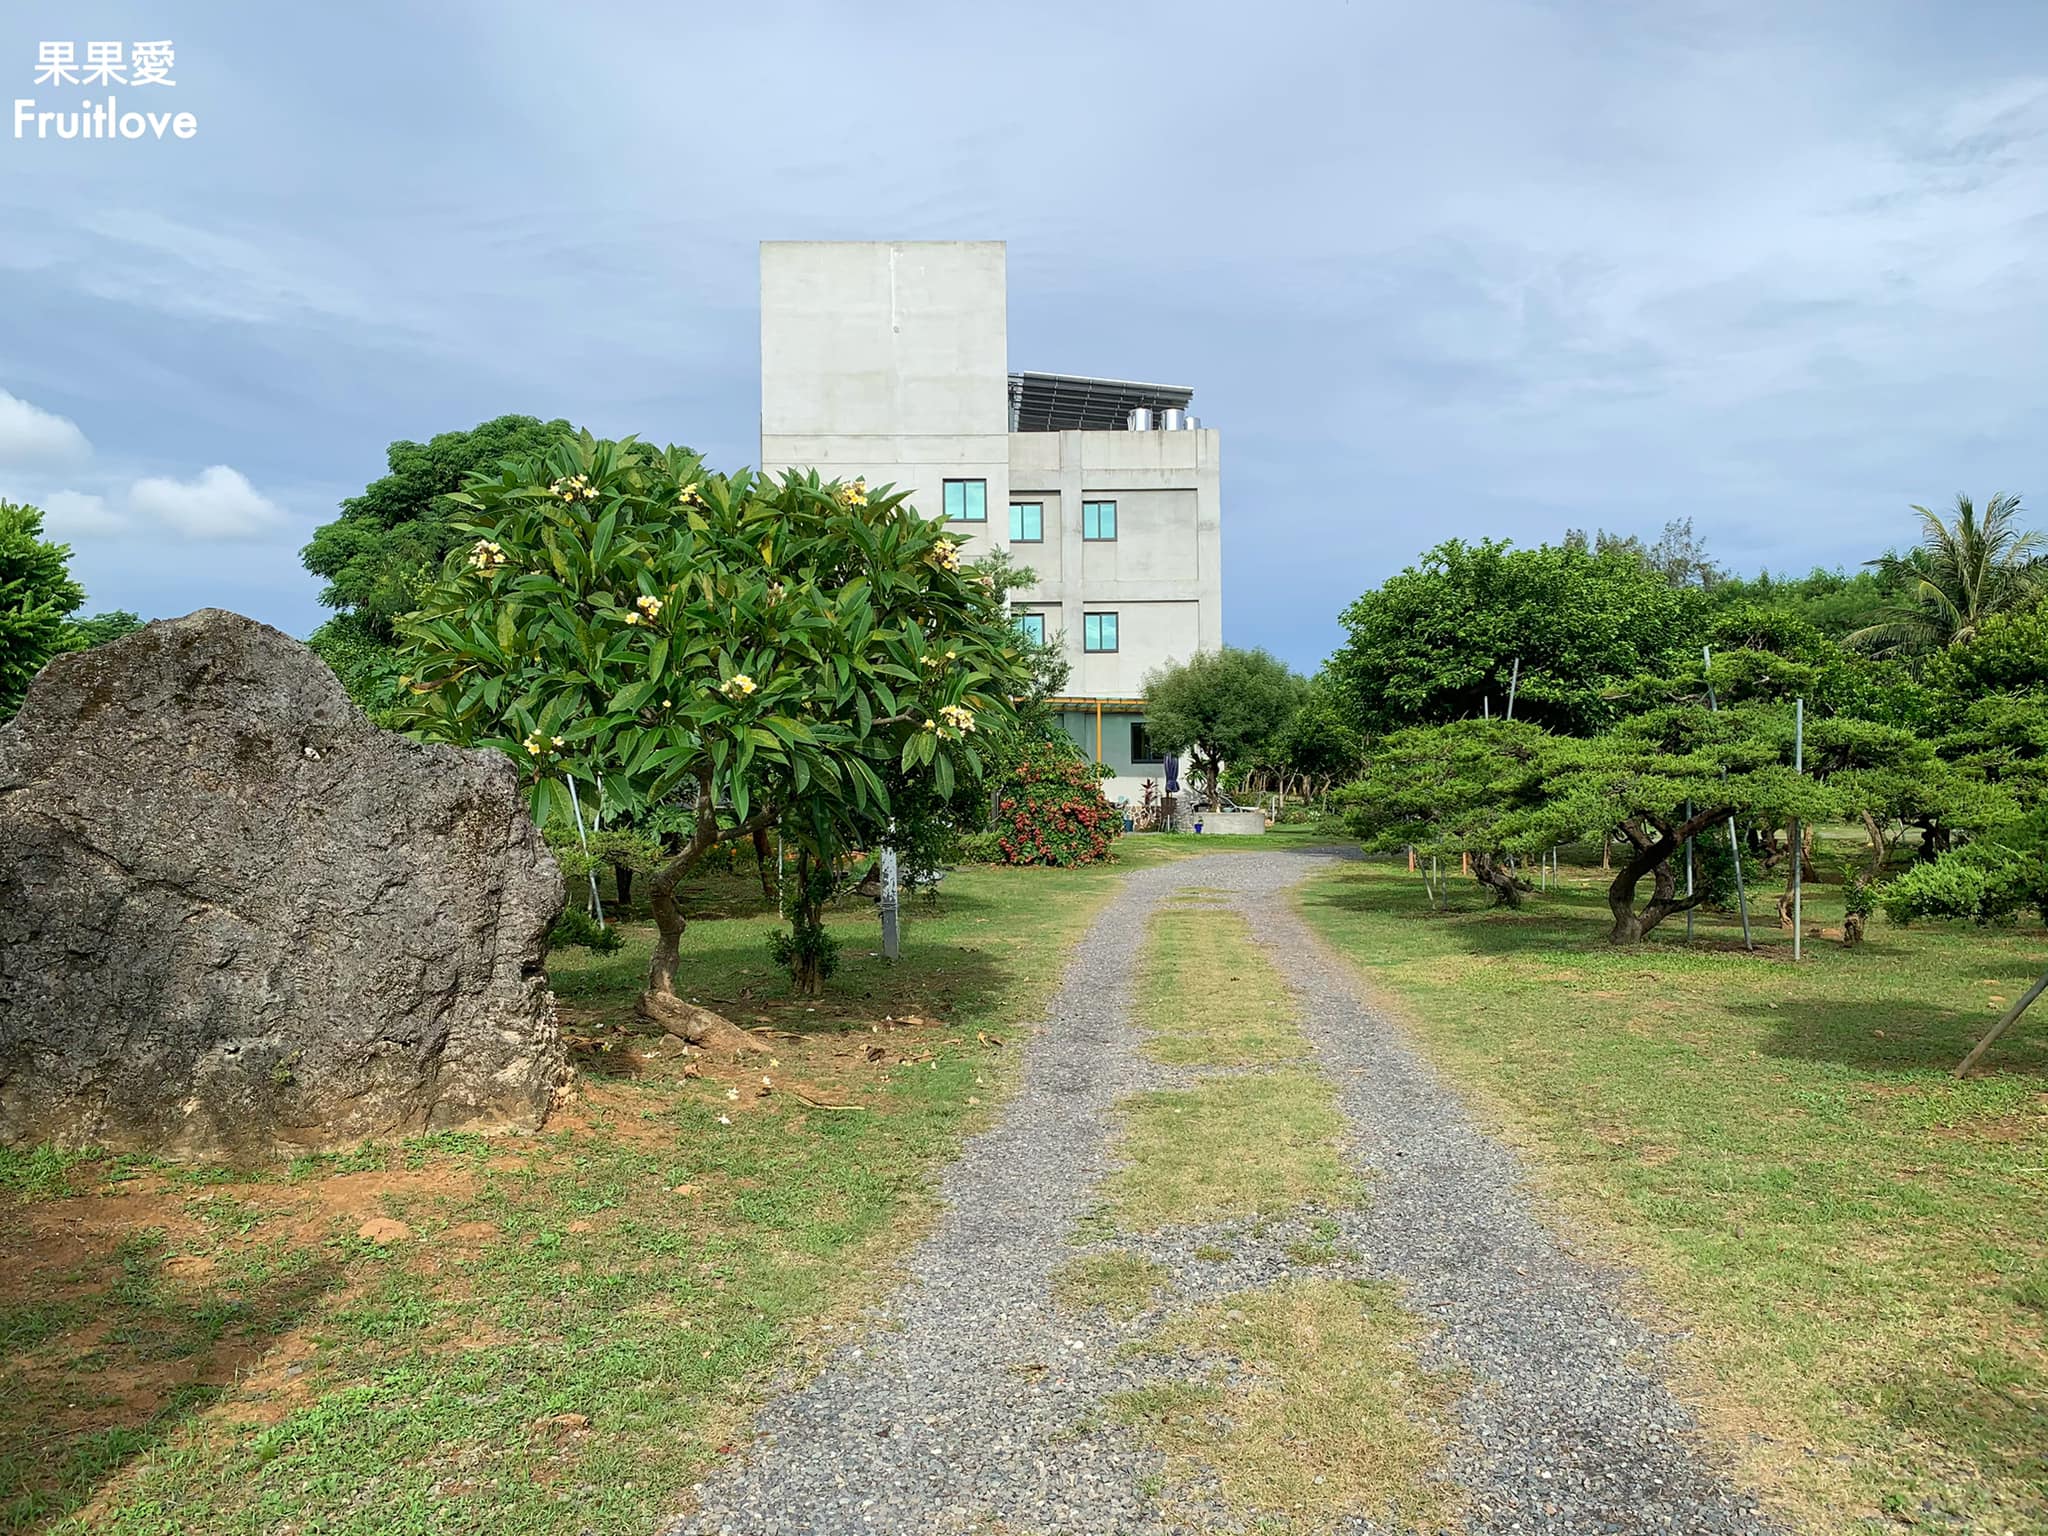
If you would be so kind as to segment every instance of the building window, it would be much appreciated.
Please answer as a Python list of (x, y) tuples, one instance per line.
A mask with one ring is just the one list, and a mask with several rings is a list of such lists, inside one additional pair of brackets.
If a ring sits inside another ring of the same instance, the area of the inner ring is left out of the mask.
[(1041, 645), (1045, 644), (1045, 617), (1042, 613), (1026, 612), (1015, 615), (1016, 624), (1028, 640), (1035, 644)]
[(1098, 541), (1114, 541), (1117, 537), (1117, 503), (1113, 501), (1083, 501), (1083, 540)]
[(1043, 542), (1043, 503), (1014, 503), (1009, 508), (1010, 528), (1010, 538), (1012, 542)]
[(943, 502), (945, 517), (956, 522), (983, 523), (987, 522), (986, 495), (986, 480), (947, 480), (943, 482)]
[(1114, 613), (1092, 613), (1084, 615), (1084, 652), (1115, 652), (1119, 649), (1118, 636), (1118, 615)]
[(1130, 760), (1134, 766), (1144, 764), (1158, 764), (1163, 766), (1163, 755), (1154, 749), (1150, 740), (1148, 728), (1144, 722), (1133, 722), (1130, 727)]

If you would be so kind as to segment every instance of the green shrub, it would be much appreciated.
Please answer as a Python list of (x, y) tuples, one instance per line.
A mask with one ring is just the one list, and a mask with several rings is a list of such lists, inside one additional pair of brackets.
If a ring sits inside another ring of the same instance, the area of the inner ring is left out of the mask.
[(336, 674), (353, 702), (375, 723), (386, 728), (396, 728), (412, 682), (393, 644), (365, 617), (349, 612), (331, 617), (307, 638), (306, 643)]
[(564, 909), (550, 929), (547, 938), (547, 946), (550, 950), (580, 945), (602, 955), (612, 953), (623, 947), (624, 939), (614, 928), (600, 923), (583, 907), (571, 904)]
[(961, 834), (956, 840), (956, 853), (959, 860), (966, 863), (991, 864), (1005, 862), (999, 843), (1001, 834), (992, 829), (973, 833)]
[(1103, 861), (1111, 856), (1111, 845), (1122, 829), (1121, 816), (1104, 797), (1100, 781), (1111, 773), (1105, 766), (1088, 761), (1074, 748), (1057, 743), (1041, 743), (1029, 747), (999, 785), (993, 826), (997, 859), (1006, 864), (1068, 867)]
[(581, 835), (574, 826), (554, 821), (544, 831), (543, 836), (565, 878), (574, 881), (613, 865), (639, 873), (650, 872), (659, 868), (665, 856), (659, 839), (634, 828), (607, 828)]
[(2010, 922), (2024, 908), (2033, 907), (2048, 921), (2048, 811), (2038, 811), (2030, 817), (1983, 836), (1928, 863), (1921, 863), (1882, 887), (1877, 896), (1888, 918), (1903, 924), (1921, 918), (1969, 919), (1981, 924)]

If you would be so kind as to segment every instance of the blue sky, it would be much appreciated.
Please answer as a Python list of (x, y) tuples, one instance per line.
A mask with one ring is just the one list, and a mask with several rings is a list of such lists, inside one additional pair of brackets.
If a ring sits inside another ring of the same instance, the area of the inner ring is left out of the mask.
[[(1443, 536), (1493, 534), (1535, 544), (1576, 526), (1646, 532), (1683, 515), (1737, 568), (1852, 563), (1911, 533), (1907, 504), (2016, 488), (2048, 508), (2048, 5), (1511, 3), (1080, 6), (554, 4), (24, 4), (0, 14), (0, 493), (46, 505), (96, 606), (160, 615), (227, 605), (304, 634), (321, 616), (296, 552), (336, 503), (381, 470), (384, 446), (515, 410), (691, 445), (734, 467), (757, 451), (756, 243), (763, 238), (999, 238), (1009, 241), (1012, 366), (1189, 383), (1225, 451), (1226, 636), (1312, 669), (1336, 642), (1341, 606)], [(35, 85), (40, 42), (171, 39), (176, 85), (121, 91), (126, 103), (192, 111), (200, 132), (184, 143), (15, 140), (12, 99), (60, 107), (103, 92)]]

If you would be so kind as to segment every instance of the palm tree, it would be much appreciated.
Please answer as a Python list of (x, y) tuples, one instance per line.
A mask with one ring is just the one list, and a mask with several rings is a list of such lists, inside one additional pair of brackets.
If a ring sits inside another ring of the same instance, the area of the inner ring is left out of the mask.
[(1946, 648), (1970, 642), (1990, 615), (2025, 606), (2043, 591), (2044, 567), (2048, 567), (2048, 541), (2041, 532), (2019, 529), (2020, 497), (2002, 493), (1991, 497), (1980, 518), (1969, 496), (1957, 495), (1953, 524), (1926, 507), (1914, 506), (1924, 529), (1919, 545), (1905, 555), (1889, 553), (1866, 564), (1880, 568), (1907, 597), (1880, 621), (1845, 637), (1845, 644), (1881, 655), (1900, 655)]

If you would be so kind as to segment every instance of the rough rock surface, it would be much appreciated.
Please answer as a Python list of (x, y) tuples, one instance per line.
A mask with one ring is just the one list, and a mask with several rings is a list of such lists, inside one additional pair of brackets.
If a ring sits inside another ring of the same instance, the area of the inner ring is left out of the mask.
[(207, 609), (47, 665), (0, 736), (0, 1144), (39, 1141), (251, 1161), (437, 1128), (534, 1129), (568, 1071), (542, 966), (544, 935), (562, 903), (562, 881), (526, 812), (511, 763), (493, 753), (419, 744), (369, 724), (319, 657), (282, 633), (236, 614)]

